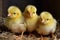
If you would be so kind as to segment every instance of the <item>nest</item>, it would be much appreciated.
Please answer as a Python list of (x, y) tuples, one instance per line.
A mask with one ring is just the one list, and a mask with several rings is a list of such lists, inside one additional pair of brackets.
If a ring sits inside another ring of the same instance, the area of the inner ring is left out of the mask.
[[(0, 33), (0, 40), (60, 40), (60, 25), (58, 25), (55, 33), (56, 35), (55, 34), (54, 38), (50, 37), (51, 35), (40, 37), (42, 36), (35, 32), (30, 34), (33, 34), (31, 35), (28, 34), (30, 33), (25, 32), (27, 33), (24, 33), (23, 37), (21, 39), (21, 34), (15, 34), (11, 32), (9, 31), (11, 30), (9, 30), (3, 26), (3, 18), (0, 23), (0, 30), (1, 28)], [(8, 31), (7, 32), (7, 30), (8, 30)], [(42, 38), (44, 39), (41, 39)]]

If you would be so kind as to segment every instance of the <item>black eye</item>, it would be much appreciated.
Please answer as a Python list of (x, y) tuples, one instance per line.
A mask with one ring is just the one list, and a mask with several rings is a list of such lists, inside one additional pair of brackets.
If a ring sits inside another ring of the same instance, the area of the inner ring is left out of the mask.
[(14, 14), (16, 14), (15, 12)]
[(35, 13), (34, 11), (33, 13)]
[(27, 13), (28, 14), (30, 14), (28, 10)]
[(47, 20), (49, 20), (48, 18)]
[(28, 11), (27, 12), (28, 14)]

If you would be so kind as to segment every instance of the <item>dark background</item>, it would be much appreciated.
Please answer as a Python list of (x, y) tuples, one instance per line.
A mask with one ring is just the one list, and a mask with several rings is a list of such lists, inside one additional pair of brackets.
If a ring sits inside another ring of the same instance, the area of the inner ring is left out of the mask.
[(2, 2), (3, 8), (3, 12), (2, 10), (3, 14), (2, 16), (5, 17), (7, 16), (7, 10), (9, 6), (14, 5), (19, 7), (22, 11), (23, 12), (25, 7), (30, 4), (35, 5), (37, 7), (37, 11), (38, 15), (43, 11), (49, 11), (54, 17), (55, 18), (58, 20), (60, 20), (60, 0), (3, 0), (3, 4)]
[(2, 15), (2, 0), (0, 0), (0, 18)]

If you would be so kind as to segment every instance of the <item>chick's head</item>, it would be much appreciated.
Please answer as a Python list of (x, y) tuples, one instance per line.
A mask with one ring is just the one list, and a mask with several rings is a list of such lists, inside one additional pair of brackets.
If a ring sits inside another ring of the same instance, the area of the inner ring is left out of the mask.
[(51, 13), (44, 11), (46, 12), (42, 12), (40, 15), (40, 22), (43, 24), (48, 24), (46, 25), (53, 23), (53, 15), (52, 17)]
[(8, 9), (8, 17), (11, 18), (19, 18), (21, 15), (21, 11), (18, 7), (14, 6), (10, 6)]
[(36, 7), (32, 5), (29, 5), (25, 8), (25, 12), (27, 17), (31, 17), (36, 14), (36, 10), (37, 11)]

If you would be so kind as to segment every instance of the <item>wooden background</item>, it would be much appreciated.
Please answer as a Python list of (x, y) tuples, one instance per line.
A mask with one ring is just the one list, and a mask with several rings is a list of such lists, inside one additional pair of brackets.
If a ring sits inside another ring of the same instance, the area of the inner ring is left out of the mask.
[(2, 0), (0, 0), (0, 18), (2, 15)]

